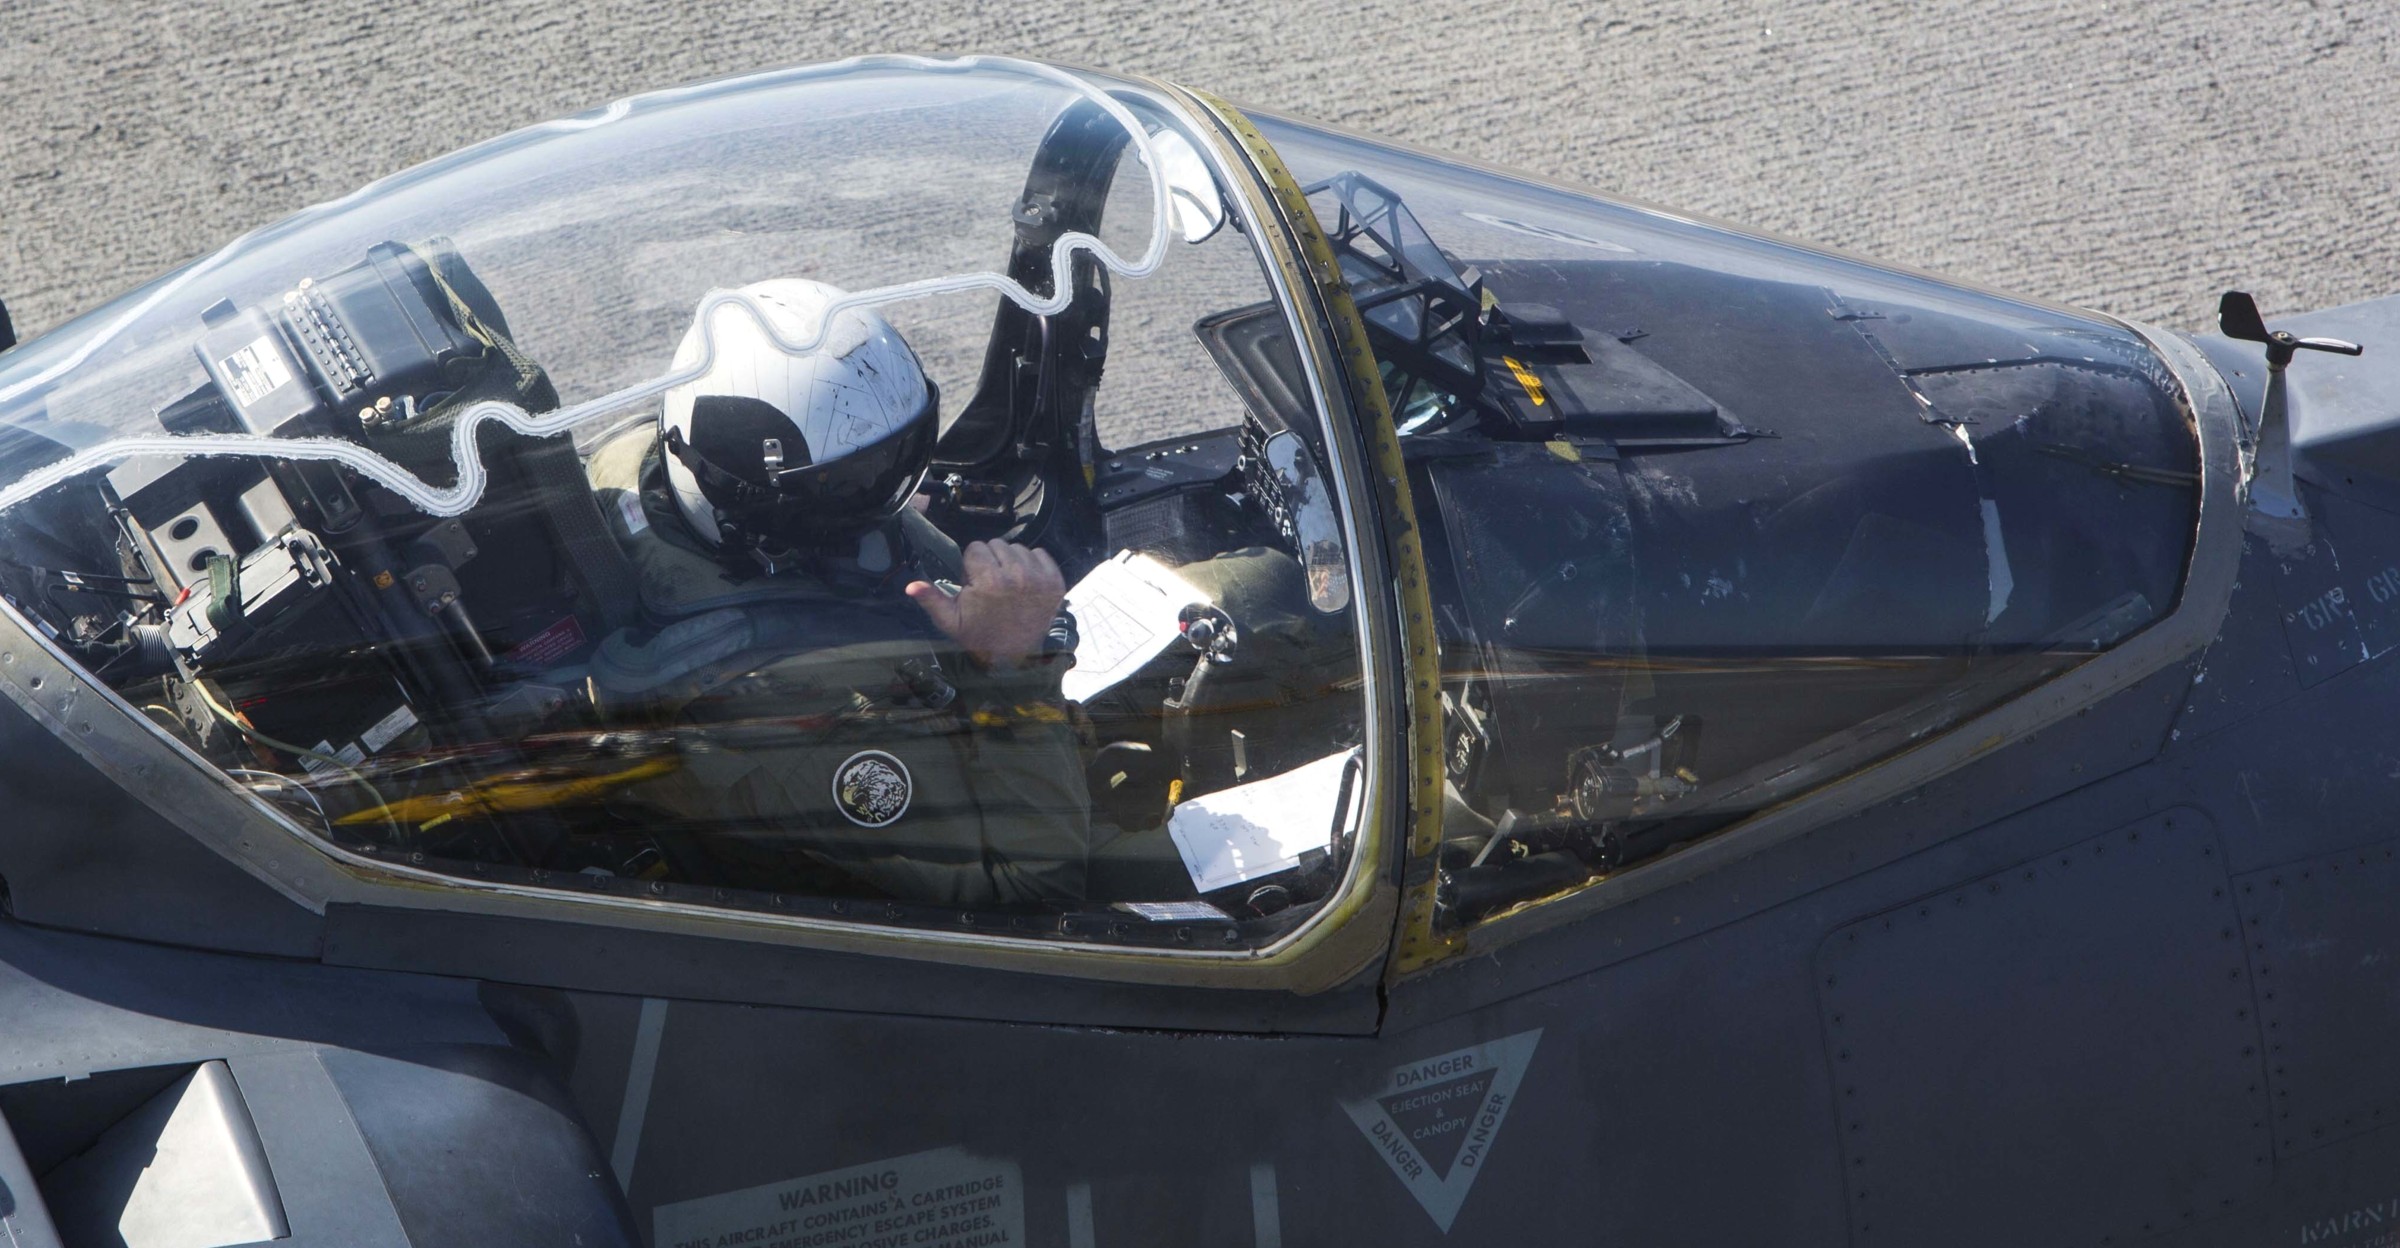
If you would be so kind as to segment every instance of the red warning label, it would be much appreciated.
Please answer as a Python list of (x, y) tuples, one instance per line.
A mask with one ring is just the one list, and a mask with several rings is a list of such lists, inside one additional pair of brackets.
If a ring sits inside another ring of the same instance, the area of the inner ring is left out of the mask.
[(539, 668), (556, 663), (584, 645), (587, 637), (580, 622), (575, 616), (567, 616), (554, 623), (503, 656), (503, 661), (513, 666)]

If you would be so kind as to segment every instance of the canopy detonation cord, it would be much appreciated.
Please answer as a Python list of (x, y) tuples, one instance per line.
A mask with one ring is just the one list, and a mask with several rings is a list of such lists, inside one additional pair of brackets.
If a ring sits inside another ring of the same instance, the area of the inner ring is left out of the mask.
[[(830, 76), (862, 68), (898, 67), (954, 74), (988, 67), (1060, 84), (1092, 102), (1123, 126), (1148, 173), (1154, 209), (1150, 243), (1139, 258), (1129, 262), (1095, 236), (1083, 231), (1064, 232), (1051, 247), (1050, 296), (1041, 297), (1008, 276), (988, 271), (929, 278), (849, 293), (826, 305), (813, 335), (801, 340), (784, 337), (753, 298), (738, 291), (713, 290), (701, 302), (697, 315), (705, 349), (694, 364), (585, 402), (536, 416), (515, 405), (491, 399), (466, 407), (452, 429), (450, 454), (458, 470), (455, 485), (439, 489), (363, 445), (332, 438), (280, 438), (241, 434), (135, 436), (104, 441), (26, 475), (0, 491), (0, 513), (82, 473), (142, 456), (242, 456), (338, 464), (391, 491), (424, 513), (445, 518), (462, 515), (479, 503), (489, 480), (475, 441), (481, 425), (493, 421), (529, 438), (557, 435), (706, 375), (716, 358), (713, 313), (726, 306), (741, 307), (778, 347), (796, 356), (817, 350), (843, 312), (905, 301), (982, 290), (994, 291), (1036, 316), (1056, 315), (1073, 303), (1075, 286), (1068, 278), (1076, 252), (1086, 253), (1111, 272), (1132, 279), (1148, 277), (1164, 260), (1172, 223), (1164, 170), (1147, 131), (1124, 104), (1091, 84), (1050, 66), (1009, 58), (968, 56), (947, 61), (911, 56), (873, 56), (615, 101), (596, 117), (556, 121), (492, 141), (507, 144), (544, 130), (585, 130), (629, 116), (636, 105), (653, 105), (701, 90), (718, 91), (752, 81)], [(247, 235), (179, 274), (57, 363), (0, 391), (0, 404), (58, 378), (193, 279), (221, 265), (263, 235), (356, 202), (391, 181), (387, 179)]]

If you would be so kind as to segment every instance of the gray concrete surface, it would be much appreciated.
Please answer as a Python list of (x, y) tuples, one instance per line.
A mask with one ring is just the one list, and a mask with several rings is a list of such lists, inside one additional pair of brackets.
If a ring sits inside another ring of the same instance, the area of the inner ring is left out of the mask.
[(256, 224), (475, 139), (656, 86), (865, 51), (1000, 51), (1164, 75), (1234, 97), (1999, 286), (2191, 328), (2205, 324), (2220, 288), (2247, 285), (2274, 314), (2400, 291), (2400, 5), (2386, 0), (2224, 0), (2165, 4), (2090, 0), (1657, 0), (1644, 4), (1346, 0), (1128, 0), (972, 6), (917, 0), (749, 0), (720, 4), (619, 0), (152, 0), (0, 0), (0, 299), (34, 332)]

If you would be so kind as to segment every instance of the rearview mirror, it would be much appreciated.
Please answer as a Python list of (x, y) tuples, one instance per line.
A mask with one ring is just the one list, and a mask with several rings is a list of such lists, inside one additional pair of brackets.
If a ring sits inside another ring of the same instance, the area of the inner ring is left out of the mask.
[(1214, 235), (1224, 225), (1227, 207), (1206, 162), (1183, 135), (1173, 130), (1163, 130), (1151, 136), (1151, 147), (1160, 163), (1177, 231), (1187, 243), (1197, 244)]

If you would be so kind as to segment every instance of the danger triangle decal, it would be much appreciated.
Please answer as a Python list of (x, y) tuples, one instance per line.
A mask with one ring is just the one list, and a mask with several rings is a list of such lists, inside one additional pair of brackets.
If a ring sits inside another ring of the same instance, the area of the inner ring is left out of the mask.
[(1447, 1233), (1485, 1161), (1511, 1106), (1542, 1032), (1538, 1029), (1393, 1068), (1378, 1093), (1342, 1104), (1345, 1111), (1442, 1230)]

